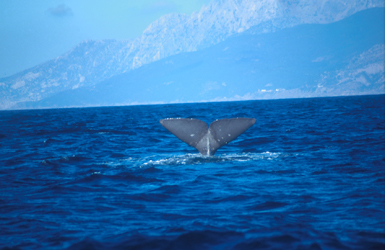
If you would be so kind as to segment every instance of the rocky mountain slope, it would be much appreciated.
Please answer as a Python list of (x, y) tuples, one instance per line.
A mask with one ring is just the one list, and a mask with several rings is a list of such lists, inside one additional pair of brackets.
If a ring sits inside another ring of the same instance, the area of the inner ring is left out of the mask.
[(340, 20), (357, 12), (372, 7), (384, 6), (384, 2), (380, 0), (319, 0), (311, 1), (299, 0), (295, 1), (287, 0), (215, 0), (192, 15), (176, 14), (165, 15), (150, 25), (139, 38), (128, 41), (107, 40), (97, 41), (84, 41), (67, 53), (55, 59), (9, 77), (0, 79), (0, 109), (7, 109), (19, 102), (36, 101), (46, 98), (63, 91), (74, 89), (84, 86), (92, 86), (115, 75), (127, 72), (163, 58), (185, 52), (197, 51), (219, 43), (231, 36), (248, 30), (252, 27), (255, 34), (266, 33), (306, 23), (329, 23)]
[(256, 34), (253, 26), (249, 31), (237, 34), (216, 45), (194, 52), (182, 53), (147, 64), (139, 68), (110, 78), (95, 85), (62, 92), (36, 102), (19, 103), (17, 108), (33, 108), (122, 105), (141, 103), (157, 103), (215, 101), (326, 96), (341, 95), (384, 94), (384, 8), (373, 8), (355, 14), (343, 20), (330, 24), (306, 24), (270, 33)]

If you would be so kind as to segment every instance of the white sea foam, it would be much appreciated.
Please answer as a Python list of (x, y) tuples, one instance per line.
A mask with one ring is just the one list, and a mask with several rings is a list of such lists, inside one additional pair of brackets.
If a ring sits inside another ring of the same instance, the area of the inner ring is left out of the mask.
[[(200, 154), (196, 154), (176, 155), (167, 155), (166, 157), (158, 158), (147, 157), (142, 160), (140, 167), (158, 166), (165, 166), (188, 165), (197, 165), (209, 163), (230, 162), (244, 162), (260, 160), (273, 160), (282, 157), (286, 157), (289, 155), (284, 153), (274, 152), (265, 152), (261, 153), (242, 153), (224, 154), (216, 156), (204, 156)], [(137, 164), (138, 162), (134, 162)]]

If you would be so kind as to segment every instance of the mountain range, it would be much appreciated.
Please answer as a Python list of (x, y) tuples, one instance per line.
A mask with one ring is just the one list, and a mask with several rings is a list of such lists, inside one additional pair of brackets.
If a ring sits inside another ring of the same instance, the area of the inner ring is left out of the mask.
[(375, 7), (383, 7), (383, 1), (372, 0), (338, 1), (292, 1), (223, 0), (213, 1), (198, 12), (191, 15), (171, 14), (162, 17), (150, 25), (139, 38), (132, 40), (117, 40), (85, 41), (62, 56), (12, 76), (0, 80), (0, 109), (20, 108), (119, 105), (141, 103), (215, 101), (267, 98), (278, 98), (383, 93), (384, 27), (384, 9)]

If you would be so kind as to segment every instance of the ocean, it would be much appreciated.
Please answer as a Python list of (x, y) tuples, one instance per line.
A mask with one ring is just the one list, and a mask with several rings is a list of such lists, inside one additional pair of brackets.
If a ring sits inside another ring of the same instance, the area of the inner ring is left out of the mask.
[[(238, 249), (385, 249), (385, 95), (365, 96), (248, 101), (238, 102), (199, 103), (111, 107), (0, 111), (0, 249)], [(209, 123), (217, 119), (240, 117), (256, 118), (256, 123), (235, 140), (218, 150), (214, 156), (201, 156), (198, 151), (178, 139), (161, 126), (159, 119), (176, 117), (196, 118)]]

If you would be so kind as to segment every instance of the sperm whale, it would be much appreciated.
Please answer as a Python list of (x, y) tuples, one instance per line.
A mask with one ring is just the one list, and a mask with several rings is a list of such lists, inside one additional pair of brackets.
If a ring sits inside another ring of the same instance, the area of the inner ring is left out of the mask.
[(253, 125), (254, 125), (257, 119), (251, 118), (234, 118), (217, 120), (211, 123), (209, 127), (206, 123), (198, 119), (188, 118), (168, 118), (160, 120), (161, 125), (178, 138), (189, 145), (195, 148), (203, 155), (214, 155), (219, 148), (227, 144), (235, 139)]

